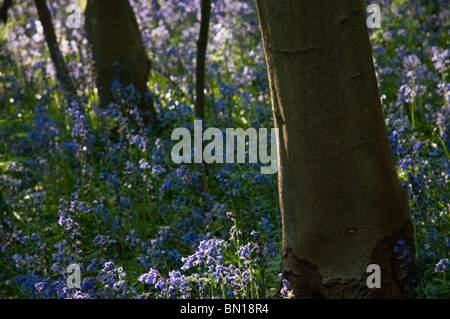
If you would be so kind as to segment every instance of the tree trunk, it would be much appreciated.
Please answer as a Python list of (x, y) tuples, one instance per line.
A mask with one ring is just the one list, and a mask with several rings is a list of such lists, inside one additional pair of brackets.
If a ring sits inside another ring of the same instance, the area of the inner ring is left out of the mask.
[(205, 63), (207, 46), (208, 38), (208, 33), (210, 17), (211, 7), (211, 0), (201, 0), (201, 17), (199, 37), (197, 41), (196, 71), (196, 93), (195, 114), (197, 118), (204, 119), (205, 117), (205, 96), (204, 92), (205, 86)]
[(106, 108), (111, 103), (116, 101), (111, 86), (116, 78), (125, 86), (132, 84), (140, 96), (138, 107), (143, 113), (144, 120), (148, 122), (156, 116), (152, 101), (147, 95), (147, 84), (150, 62), (146, 53), (139, 28), (132, 8), (127, 0), (88, 0), (85, 12), (85, 26), (94, 56), (96, 71), (96, 80), (99, 93), (101, 106)]
[[(204, 91), (205, 87), (205, 65), (208, 37), (211, 8), (211, 0), (201, 0), (201, 17), (199, 35), (197, 42), (196, 69), (196, 89), (195, 112), (196, 118), (203, 119), (205, 118), (205, 95)], [(208, 175), (208, 170), (205, 162), (202, 162), (199, 166), (199, 188), (202, 193), (206, 191)], [(204, 142), (202, 142), (202, 150), (204, 147)]]
[(63, 89), (72, 99), (76, 97), (76, 89), (71, 77), (71, 74), (65, 62), (62, 54), (59, 48), (53, 24), (51, 14), (48, 8), (45, 0), (34, 0), (40, 21), (42, 25), (44, 34), (49, 51), (51, 59), (54, 65), (55, 65), (57, 78), (60, 84)]
[[(279, 165), (279, 195), (282, 218), (282, 274), (290, 283), (296, 298), (402, 298), (405, 274), (415, 279), (416, 261), (408, 202), (397, 176), (384, 122), (368, 33), (365, 23), (365, 8), (362, 0), (331, 1), (323, 0), (256, 0), (268, 70), (275, 124), (280, 130), (278, 145)], [(401, 238), (410, 249), (411, 267), (405, 272), (394, 250)], [(366, 284), (369, 274), (366, 269), (372, 263), (381, 267), (381, 288), (368, 288)]]
[(0, 9), (0, 20), (2, 20), (6, 25), (8, 17), (7, 13), (9, 9), (12, 5), (12, 0), (4, 0), (3, 3), (2, 7)]

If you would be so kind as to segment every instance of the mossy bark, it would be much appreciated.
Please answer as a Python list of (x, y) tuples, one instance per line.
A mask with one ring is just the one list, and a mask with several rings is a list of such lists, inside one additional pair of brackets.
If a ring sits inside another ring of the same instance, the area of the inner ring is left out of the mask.
[[(412, 276), (416, 265), (408, 201), (396, 174), (382, 111), (366, 22), (363, 0), (340, 1), (314, 0), (256, 0), (267, 63), (275, 124), (280, 130), (278, 145), (279, 163), (279, 195), (282, 218), (283, 245), (282, 250), (282, 273), (291, 284), (297, 298), (402, 298), (404, 272), (393, 249), (401, 238), (411, 250)], [(366, 285), (368, 264), (377, 263), (381, 268), (381, 288), (369, 289)]]

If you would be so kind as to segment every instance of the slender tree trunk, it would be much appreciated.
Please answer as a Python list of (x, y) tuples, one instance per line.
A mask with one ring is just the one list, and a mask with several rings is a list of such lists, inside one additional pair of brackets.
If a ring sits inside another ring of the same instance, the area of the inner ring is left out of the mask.
[[(205, 95), (204, 91), (205, 87), (205, 65), (208, 37), (211, 8), (211, 0), (201, 0), (201, 16), (199, 36), (197, 42), (196, 69), (196, 90), (195, 113), (195, 117), (203, 120), (205, 117)], [(206, 191), (206, 186), (208, 175), (207, 164), (203, 162), (199, 165), (200, 191), (202, 192)]]
[(196, 93), (195, 114), (197, 118), (204, 119), (205, 117), (205, 96), (204, 92), (205, 86), (205, 63), (207, 47), (208, 37), (208, 32), (210, 19), (211, 5), (211, 0), (201, 0), (201, 17), (199, 37), (197, 41), (196, 73)]
[(88, 35), (88, 39), (92, 47), (97, 75), (96, 80), (102, 107), (106, 107), (116, 100), (111, 87), (116, 78), (125, 86), (132, 84), (140, 96), (138, 103), (139, 108), (143, 113), (145, 122), (149, 122), (156, 114), (152, 101), (148, 96), (147, 84), (150, 62), (146, 53), (141, 34), (132, 7), (127, 0), (88, 0), (85, 12), (85, 27)]
[(45, 0), (34, 0), (37, 9), (38, 15), (42, 25), (46, 41), (49, 51), (51, 59), (54, 65), (55, 65), (57, 78), (61, 86), (66, 93), (72, 98), (76, 98), (76, 89), (71, 77), (71, 74), (65, 62), (62, 54), (59, 48), (52, 20), (51, 14), (48, 8)]
[(12, 0), (4, 0), (3, 3), (2, 7), (0, 9), (0, 20), (1, 20), (6, 24), (8, 17), (7, 13), (9, 9), (12, 5)]
[[(403, 275), (415, 276), (416, 266), (412, 229), (407, 199), (396, 174), (383, 116), (372, 57), (371, 46), (365, 21), (365, 8), (362, 0), (331, 1), (323, 0), (256, 0), (267, 63), (275, 124), (280, 130), (278, 145), (279, 165), (279, 195), (282, 218), (282, 273), (290, 283), (297, 298), (402, 298)], [(410, 248), (411, 267), (406, 275), (394, 250), (400, 239), (405, 239), (405, 246)], [(367, 268), (372, 263), (381, 267), (381, 288), (368, 289), (366, 282), (369, 275)]]

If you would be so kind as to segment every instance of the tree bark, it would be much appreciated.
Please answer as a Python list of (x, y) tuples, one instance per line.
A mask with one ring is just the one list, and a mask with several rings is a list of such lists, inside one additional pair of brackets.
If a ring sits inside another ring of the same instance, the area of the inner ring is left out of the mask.
[(56, 75), (59, 82), (64, 91), (69, 95), (72, 99), (76, 97), (76, 89), (71, 77), (71, 74), (65, 62), (62, 54), (59, 48), (55, 31), (52, 20), (51, 14), (48, 8), (45, 0), (34, 0), (37, 9), (38, 15), (43, 28), (44, 34), (49, 51), (51, 59), (56, 69)]
[[(88, 0), (85, 12), (85, 26), (94, 56), (96, 71), (96, 79), (101, 106), (105, 108), (111, 103), (116, 101), (111, 87), (116, 77), (125, 86), (132, 84), (140, 96), (138, 107), (142, 111), (145, 122), (149, 122), (156, 114), (152, 101), (148, 96), (147, 84), (150, 62), (146, 53), (141, 34), (132, 8), (127, 0)], [(118, 61), (120, 66), (115, 65)]]
[(12, 0), (4, 0), (2, 7), (0, 9), (0, 20), (2, 20), (6, 25), (8, 17), (7, 13), (9, 9), (12, 5)]
[(205, 63), (207, 46), (208, 38), (208, 33), (210, 17), (211, 7), (211, 0), (201, 0), (201, 17), (199, 37), (197, 41), (196, 71), (196, 93), (195, 114), (197, 118), (204, 119), (205, 117), (205, 96), (204, 92), (205, 86)]
[[(203, 119), (205, 118), (205, 95), (204, 91), (205, 87), (205, 65), (208, 37), (211, 8), (211, 0), (201, 0), (201, 16), (199, 36), (197, 42), (196, 69), (196, 89), (195, 112), (196, 118)], [(205, 162), (202, 162), (199, 166), (199, 188), (202, 193), (206, 191), (208, 175), (208, 170)], [(202, 150), (204, 147), (204, 143), (202, 142)]]
[[(417, 263), (414, 251), (412, 226), (409, 213), (409, 205), (396, 173), (381, 106), (368, 32), (365, 23), (365, 7), (361, 0), (332, 1), (322, 0), (256, 0), (268, 70), (275, 126), (280, 130), (278, 145), (279, 167), (279, 196), (282, 219), (282, 274), (290, 283), (297, 298), (401, 298), (404, 287), (403, 276), (415, 277)], [(394, 250), (401, 238), (410, 249), (411, 267), (405, 272)], [(369, 289), (366, 284), (369, 275), (366, 271), (369, 264), (378, 264), (381, 269), (381, 288)]]

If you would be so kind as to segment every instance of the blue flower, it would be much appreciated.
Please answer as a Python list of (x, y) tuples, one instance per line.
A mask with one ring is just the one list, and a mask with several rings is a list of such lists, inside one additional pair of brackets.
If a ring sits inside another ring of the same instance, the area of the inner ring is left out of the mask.
[(185, 245), (196, 244), (198, 242), (198, 238), (193, 231), (191, 231), (184, 235), (183, 240), (184, 238), (184, 243)]
[(259, 238), (260, 237), (260, 233), (254, 230), (249, 234), (252, 236), (256, 238)]
[(435, 266), (435, 272), (443, 272), (447, 270), (448, 268), (449, 260), (446, 258), (442, 258)]
[(248, 245), (242, 246), (239, 250), (239, 255), (241, 259), (250, 260), (250, 250), (249, 245), (251, 244), (246, 244)]
[(126, 197), (121, 197), (119, 201), (120, 206), (124, 208), (128, 208), (132, 206), (134, 204)]
[(159, 272), (158, 271), (151, 268), (149, 272), (140, 276), (138, 279), (140, 282), (148, 284), (153, 285), (157, 282), (156, 281), (160, 276)]

